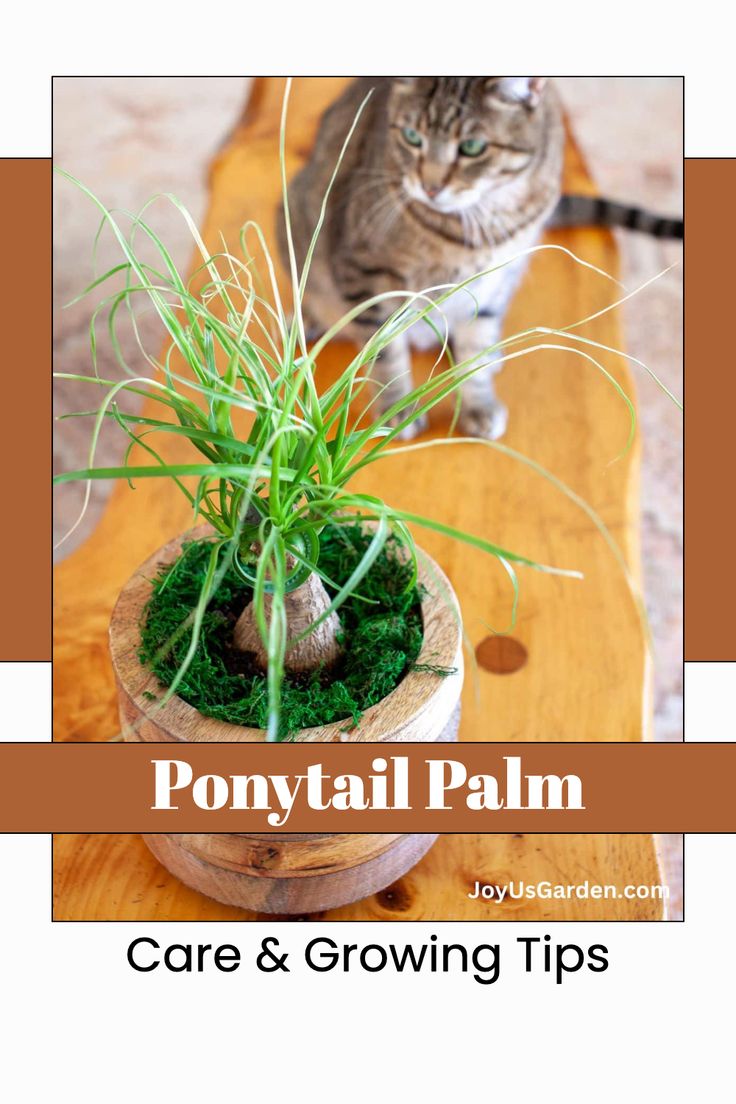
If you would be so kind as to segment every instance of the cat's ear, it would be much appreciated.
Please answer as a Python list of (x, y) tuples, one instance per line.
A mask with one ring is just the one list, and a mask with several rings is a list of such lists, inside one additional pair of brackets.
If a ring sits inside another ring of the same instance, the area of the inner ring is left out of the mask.
[(487, 90), (489, 97), (508, 104), (522, 104), (531, 109), (535, 108), (541, 100), (548, 78), (544, 77), (506, 77), (496, 78), (489, 82)]

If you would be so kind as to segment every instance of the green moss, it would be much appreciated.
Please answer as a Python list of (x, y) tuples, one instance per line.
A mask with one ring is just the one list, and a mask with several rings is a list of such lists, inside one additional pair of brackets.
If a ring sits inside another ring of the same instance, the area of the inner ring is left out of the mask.
[[(342, 657), (330, 671), (318, 670), (308, 675), (286, 675), (282, 693), (281, 732), (282, 739), (303, 728), (344, 720), (356, 725), (363, 711), (386, 696), (413, 665), (420, 651), (423, 636), (419, 588), (407, 587), (411, 577), (410, 566), (401, 560), (397, 541), (390, 539), (355, 594), (340, 608)], [(204, 617), (198, 649), (176, 693), (203, 714), (238, 725), (265, 728), (268, 702), (266, 679), (249, 654), (239, 652), (231, 646), (234, 624), (251, 597), (250, 590), (233, 571), (227, 572)], [(191, 630), (176, 634), (197, 600), (205, 573), (210, 541), (185, 543), (178, 559), (160, 570), (144, 615), (140, 660), (153, 670), (164, 687), (170, 684), (182, 662), (191, 639)], [(371, 539), (359, 524), (327, 527), (321, 537), (320, 569), (339, 586), (346, 581)]]

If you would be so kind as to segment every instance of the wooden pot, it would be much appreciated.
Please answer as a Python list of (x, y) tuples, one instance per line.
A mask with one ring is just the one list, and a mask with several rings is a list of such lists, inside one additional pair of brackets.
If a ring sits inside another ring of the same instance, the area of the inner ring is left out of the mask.
[[(250, 910), (277, 913), (304, 913), (329, 909), (369, 896), (401, 877), (428, 851), (437, 836), (425, 834), (209, 834), (146, 835), (145, 841), (158, 860), (185, 883), (215, 899)], [(300, 731), (294, 739), (301, 742), (417, 742), (455, 741), (459, 725), (463, 665), (460, 617), (453, 589), (440, 568), (424, 555), (419, 570), (424, 637), (417, 663), (454, 668), (454, 673), (445, 677), (412, 670), (384, 700), (365, 711), (359, 726), (345, 734), (345, 720)], [(168, 543), (141, 565), (122, 589), (110, 623), (110, 648), (117, 686), (121, 727), (124, 739), (133, 742), (264, 742), (264, 730), (234, 725), (205, 716), (176, 696), (162, 706), (146, 695), (160, 697), (161, 689), (156, 677), (138, 661), (141, 622), (153, 581), (161, 566), (176, 559), (185, 540), (208, 535), (204, 526)]]

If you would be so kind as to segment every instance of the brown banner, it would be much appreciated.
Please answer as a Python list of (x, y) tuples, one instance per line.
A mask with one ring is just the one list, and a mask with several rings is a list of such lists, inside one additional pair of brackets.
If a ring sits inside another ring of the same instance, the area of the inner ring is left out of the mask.
[(736, 189), (736, 159), (687, 159), (685, 163), (686, 275), (685, 320), (686, 399), (685, 444), (686, 525), (685, 546), (685, 660), (736, 661), (736, 571), (736, 512), (733, 508), (734, 446), (734, 411), (736, 407), (736, 372), (729, 340), (725, 332), (733, 311), (733, 258), (736, 253), (736, 225), (722, 213), (732, 208)]
[[(736, 832), (733, 780), (736, 775), (736, 744), (464, 744), (238, 745), (62, 744), (0, 744), (0, 831), (7, 832), (418, 832)], [(340, 808), (349, 803), (360, 807), (365, 796), (371, 808)]]
[(0, 438), (0, 462), (6, 477), (5, 513), (6, 533), (0, 544), (0, 660), (47, 661), (51, 658), (51, 501), (50, 470), (51, 444), (51, 164), (50, 159), (0, 159), (0, 228), (3, 262), (0, 266), (0, 299), (3, 316), (3, 373), (2, 392), (3, 426)]

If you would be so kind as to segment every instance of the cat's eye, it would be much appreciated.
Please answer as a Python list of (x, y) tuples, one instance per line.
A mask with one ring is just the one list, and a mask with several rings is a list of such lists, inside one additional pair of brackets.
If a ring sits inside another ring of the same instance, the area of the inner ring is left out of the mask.
[(413, 147), (420, 147), (422, 144), (422, 138), (419, 132), (411, 127), (407, 126), (402, 128), (402, 136), (407, 143), (409, 145)]
[(461, 155), (468, 157), (478, 157), (487, 150), (488, 144), (485, 140), (476, 138), (469, 138), (461, 142), (458, 148)]

